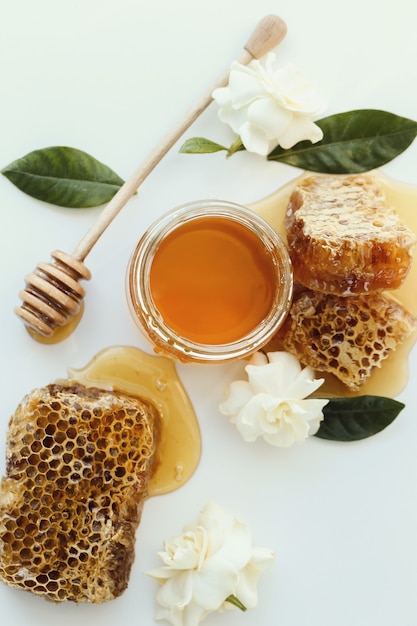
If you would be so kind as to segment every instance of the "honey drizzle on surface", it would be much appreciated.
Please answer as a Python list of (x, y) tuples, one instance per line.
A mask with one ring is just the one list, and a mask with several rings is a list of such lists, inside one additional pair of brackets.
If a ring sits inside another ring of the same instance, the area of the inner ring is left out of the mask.
[[(391, 397), (398, 395), (405, 387), (408, 381), (408, 356), (417, 338), (417, 331), (414, 331), (387, 359), (382, 362), (381, 368), (376, 368), (367, 382), (363, 384), (359, 392), (352, 392), (333, 376), (324, 376), (325, 382), (319, 391), (320, 395), (335, 396), (350, 396), (370, 394)], [(380, 172), (375, 172), (385, 192), (387, 206), (393, 206), (402, 220), (417, 234), (417, 186), (399, 182)], [(285, 222), (285, 215), (291, 194), (298, 182), (304, 178), (315, 174), (307, 173), (291, 181), (269, 196), (251, 205), (249, 207), (271, 224), (286, 241)], [(417, 260), (414, 259), (409, 273), (403, 284), (399, 289), (389, 292), (403, 304), (412, 314), (417, 315)]]
[(201, 451), (201, 443), (199, 427), (193, 407), (179, 378), (173, 361), (169, 358), (151, 355), (133, 347), (116, 346), (105, 349), (96, 355), (83, 369), (68, 369), (69, 378), (87, 386), (94, 386), (125, 393), (149, 400), (159, 409), (162, 419), (161, 439), (158, 448), (158, 464), (149, 486), (149, 497), (171, 492), (182, 486), (193, 474), (199, 462)]

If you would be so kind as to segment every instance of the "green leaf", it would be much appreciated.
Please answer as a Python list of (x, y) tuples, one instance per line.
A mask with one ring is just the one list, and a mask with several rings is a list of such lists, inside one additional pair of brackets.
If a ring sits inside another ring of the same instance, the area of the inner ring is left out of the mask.
[(182, 145), (179, 150), (180, 153), (195, 154), (201, 154), (212, 153), (224, 150), (227, 151), (228, 149), (224, 146), (205, 138), (201, 137), (194, 137), (185, 141)]
[(364, 439), (381, 431), (394, 421), (405, 405), (393, 399), (380, 396), (363, 395), (349, 398), (332, 398), (323, 410), (324, 418), (315, 436), (325, 439), (349, 442)]
[(417, 134), (417, 123), (412, 120), (398, 116), (388, 112), (370, 109), (351, 111), (330, 116), (316, 122), (325, 135), (320, 142), (313, 144), (308, 141), (303, 141), (297, 144), (292, 148), (285, 150), (279, 147), (275, 149), (268, 155), (268, 159), (283, 162), (289, 165), (311, 171), (336, 174), (357, 173), (377, 168), (387, 163), (403, 152), (413, 141)]
[(114, 171), (85, 152), (74, 148), (62, 146), (54, 146), (31, 152), (2, 169), (1, 173), (22, 191), (31, 196), (43, 201), (56, 205), (74, 208), (80, 208), (97, 206), (107, 202), (112, 198), (124, 182)]

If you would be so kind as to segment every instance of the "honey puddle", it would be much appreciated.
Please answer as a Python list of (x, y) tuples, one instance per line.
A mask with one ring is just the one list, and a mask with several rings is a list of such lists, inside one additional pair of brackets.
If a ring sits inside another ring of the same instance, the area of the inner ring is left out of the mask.
[(68, 369), (68, 379), (89, 386), (95, 386), (110, 390), (118, 391), (148, 399), (159, 409), (163, 422), (161, 440), (158, 450), (159, 463), (149, 485), (149, 496), (161, 495), (178, 489), (192, 476), (199, 462), (201, 451), (201, 443), (199, 427), (193, 407), (177, 374), (174, 362), (170, 359), (145, 353), (134, 347), (117, 346), (105, 349), (96, 355), (83, 369)]
[[(408, 377), (408, 356), (417, 338), (417, 330), (403, 342), (387, 359), (382, 362), (382, 367), (375, 369), (368, 381), (362, 385), (360, 392), (351, 392), (333, 376), (326, 376), (326, 381), (320, 389), (320, 395), (326, 394), (330, 396), (346, 396), (372, 394), (393, 397), (399, 394), (407, 385)], [(375, 172), (380, 180), (386, 195), (387, 204), (395, 207), (398, 214), (409, 227), (417, 234), (417, 186), (401, 183), (379, 172)], [(313, 174), (309, 173), (303, 175), (287, 184), (269, 196), (249, 207), (269, 222), (285, 240), (285, 214), (291, 193), (300, 180)], [(417, 262), (415, 259), (410, 271), (401, 288), (391, 292), (412, 314), (417, 315)]]

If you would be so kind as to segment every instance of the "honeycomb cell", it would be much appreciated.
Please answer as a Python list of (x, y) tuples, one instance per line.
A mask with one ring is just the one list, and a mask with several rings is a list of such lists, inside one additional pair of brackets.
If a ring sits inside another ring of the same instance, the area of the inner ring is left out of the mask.
[[(33, 453), (39, 453), (42, 449), (42, 445), (41, 441), (33, 441), (31, 444), (30, 448)], [(26, 451), (26, 447), (24, 451), (25, 453)], [(25, 454), (22, 454), (22, 456), (25, 456)]]
[(59, 431), (56, 431), (54, 437), (57, 444), (61, 444), (65, 441), (66, 437), (65, 432), (61, 430), (57, 430)]
[(41, 461), (37, 463), (38, 471), (41, 474), (46, 474), (46, 473), (48, 470), (49, 466), (47, 462), (45, 461)]
[(73, 427), (71, 427), (67, 429), (66, 433), (68, 438), (73, 439), (75, 439), (77, 435), (77, 430)]

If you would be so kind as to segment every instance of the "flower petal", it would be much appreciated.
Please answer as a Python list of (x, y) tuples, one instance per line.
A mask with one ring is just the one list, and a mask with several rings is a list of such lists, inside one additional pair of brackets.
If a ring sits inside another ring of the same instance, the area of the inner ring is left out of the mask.
[(263, 434), (262, 421), (264, 414), (264, 408), (262, 403), (261, 394), (252, 397), (248, 403), (242, 408), (236, 416), (231, 416), (231, 421), (235, 424), (245, 442), (252, 442), (254, 441)]
[(191, 602), (193, 595), (193, 572), (189, 570), (180, 573), (173, 577), (165, 581), (163, 585), (159, 589), (157, 595), (157, 600), (160, 605), (168, 608), (173, 606), (182, 609)]
[(324, 378), (316, 379), (314, 377), (314, 371), (309, 367), (304, 367), (298, 374), (287, 388), (287, 395), (295, 398), (302, 399), (314, 393), (324, 382)]
[(254, 393), (269, 393), (273, 395), (288, 395), (288, 389), (300, 372), (301, 367), (297, 359), (288, 353), (284, 352), (280, 352), (280, 358), (275, 357), (273, 361), (263, 366), (247, 365), (245, 369), (247, 373), (249, 383)]
[(323, 410), (324, 406), (328, 403), (328, 400), (314, 399), (308, 399), (303, 401), (303, 406), (305, 410), (304, 418), (309, 424), (309, 431), (308, 435), (311, 436), (315, 434), (318, 430), (320, 426), (320, 422), (324, 419)]
[(235, 519), (233, 525), (228, 532), (224, 534), (223, 543), (211, 557), (205, 562), (212, 567), (221, 567), (221, 560), (230, 564), (238, 570), (246, 566), (251, 557), (252, 551), (252, 539), (250, 530), (246, 525)]
[[(155, 620), (165, 620), (169, 622), (174, 626), (184, 626), (184, 618), (183, 611), (175, 607), (166, 607), (158, 606), (155, 612)], [(197, 626), (198, 622), (196, 622), (196, 626)]]
[(266, 137), (262, 129), (259, 129), (248, 121), (247, 121), (239, 126), (237, 132), (240, 136), (242, 143), (247, 151), (255, 153), (265, 157), (270, 152), (271, 148), (270, 142)]
[(240, 409), (243, 406), (250, 400), (253, 395), (250, 384), (246, 381), (242, 381), (234, 381), (230, 384), (226, 400), (220, 403), (219, 407), (221, 414), (228, 416), (235, 415)]
[(302, 369), (301, 364), (295, 356), (287, 352), (283, 351), (282, 352), (272, 353), (268, 353), (268, 358), (271, 364), (279, 368), (281, 378), (286, 389), (300, 373)]
[(206, 534), (209, 539), (207, 553), (207, 561), (217, 557), (228, 561), (234, 564), (238, 568), (245, 566), (251, 556), (251, 533), (247, 525), (244, 524), (217, 504), (213, 502), (209, 502), (202, 510), (199, 517), (199, 524), (204, 527)]
[(327, 105), (326, 100), (311, 83), (307, 81), (298, 69), (293, 64), (288, 63), (277, 70), (270, 72), (274, 86), (274, 91), (280, 94), (283, 106), (287, 109), (296, 113), (300, 113), (311, 116), (323, 112)]
[(267, 140), (271, 141), (278, 137), (282, 136), (290, 125), (294, 114), (279, 106), (277, 102), (270, 98), (262, 98), (251, 103), (247, 110), (247, 118), (249, 123), (256, 128), (261, 128)]
[(258, 603), (258, 596), (257, 587), (260, 574), (273, 564), (275, 557), (274, 553), (270, 550), (258, 547), (253, 547), (253, 556), (250, 562), (245, 569), (241, 571), (238, 584), (235, 591), (235, 594), (239, 599), (248, 609), (256, 607)]
[(294, 114), (294, 123), (288, 126), (280, 136), (279, 141), (280, 146), (285, 149), (289, 149), (299, 142), (305, 140), (309, 140), (313, 143), (316, 143), (323, 138), (323, 131), (316, 124), (306, 117), (298, 114)]
[(192, 603), (184, 609), (183, 620), (183, 626), (198, 626), (203, 619), (211, 612), (203, 608), (196, 603)]
[(237, 109), (233, 108), (231, 102), (230, 105), (226, 105), (220, 109), (219, 108), (218, 116), (221, 121), (229, 125), (235, 133), (240, 134), (243, 128), (247, 121), (246, 110), (244, 109)]
[(231, 92), (229, 87), (221, 87), (216, 89), (212, 93), (212, 97), (219, 107), (227, 106), (227, 107), (231, 106)]
[(180, 572), (168, 566), (163, 566), (165, 567), (151, 569), (145, 572), (148, 576), (152, 577), (155, 580), (160, 583), (164, 583), (168, 579), (178, 575)]
[(266, 365), (269, 361), (267, 354), (264, 353), (260, 351), (257, 351), (250, 356), (249, 360), (249, 364), (251, 365), (255, 365), (259, 366), (262, 365)]
[(239, 575), (238, 571), (233, 565), (226, 561), (221, 561), (221, 567), (219, 567), (219, 563), (208, 560), (202, 572), (194, 576), (193, 585), (193, 602), (197, 604), (208, 611), (213, 611), (218, 610), (223, 603), (226, 597), (234, 592), (239, 579)]

